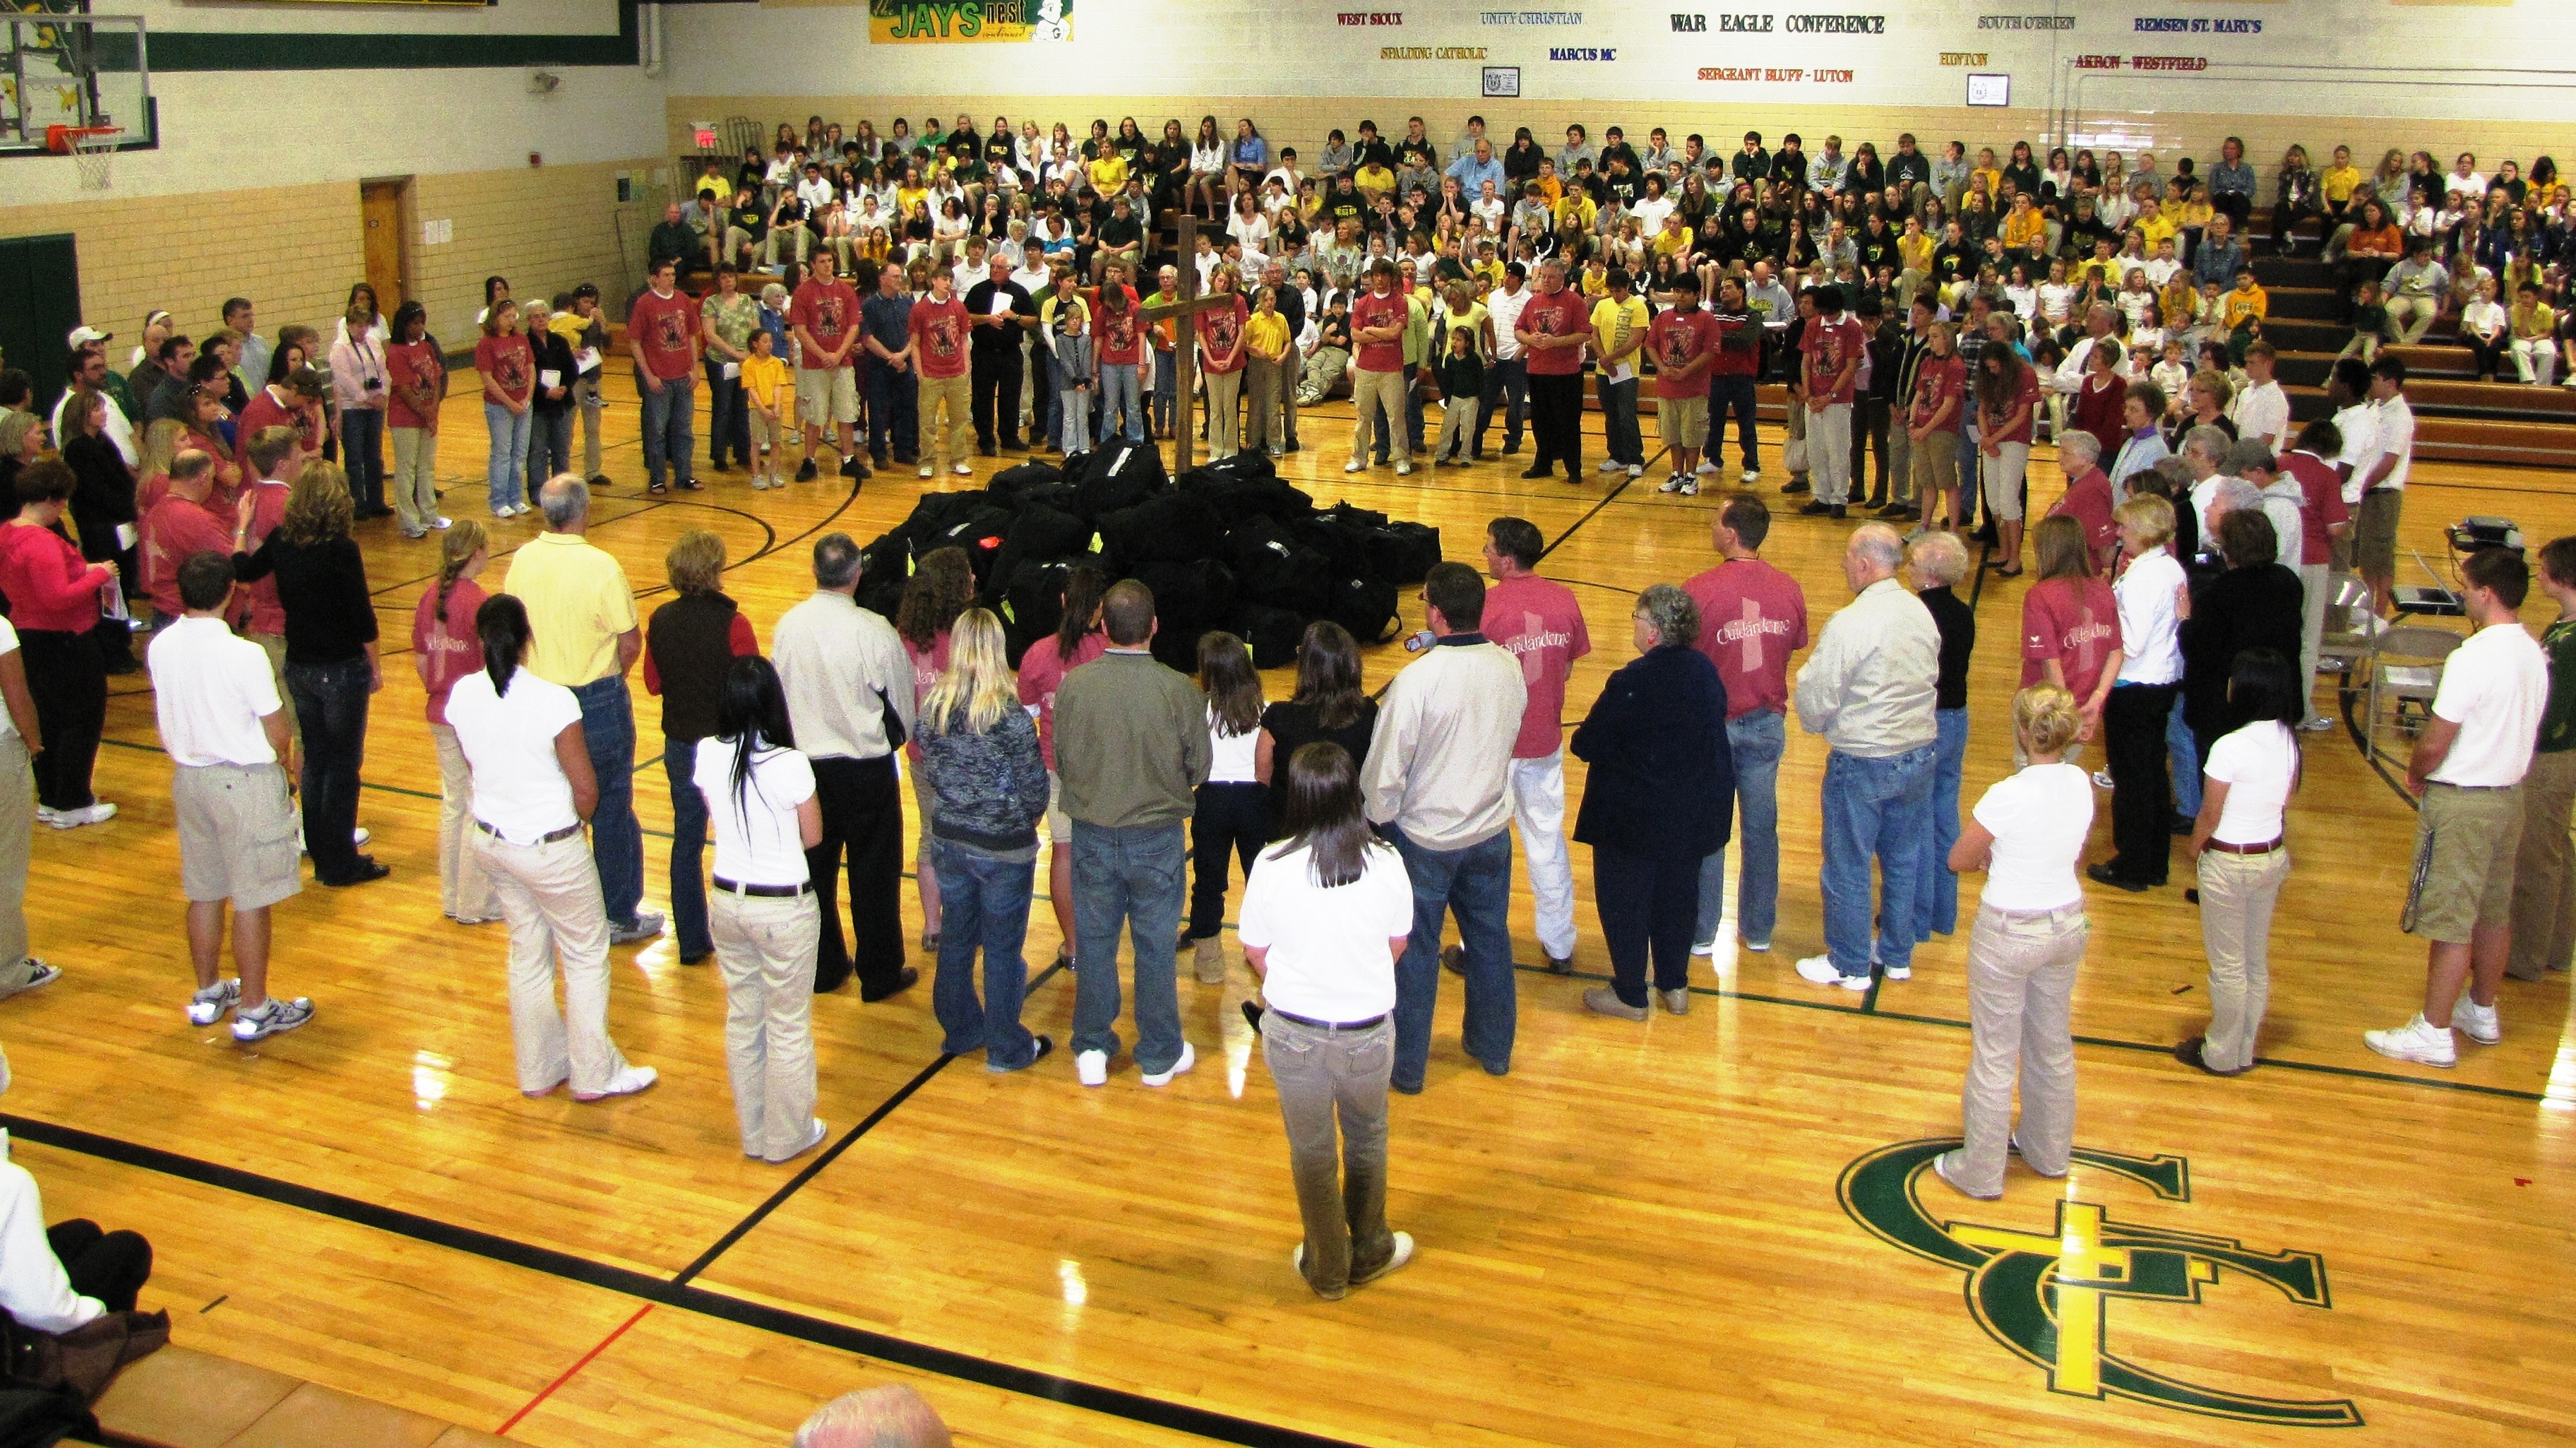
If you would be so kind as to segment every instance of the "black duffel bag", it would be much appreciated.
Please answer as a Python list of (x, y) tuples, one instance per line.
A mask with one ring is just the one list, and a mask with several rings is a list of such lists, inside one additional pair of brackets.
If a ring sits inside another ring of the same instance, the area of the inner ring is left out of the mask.
[(1361, 645), (1370, 645), (1385, 641), (1394, 630), (1398, 615), (1398, 592), (1395, 586), (1374, 580), (1354, 577), (1335, 581), (1330, 588), (1326, 616), (1349, 631)]
[(917, 557), (943, 547), (955, 547), (966, 553), (978, 585), (987, 582), (1014, 520), (1008, 511), (982, 505), (952, 523), (917, 548)]
[(1376, 526), (1352, 521), (1335, 509), (1322, 511), (1288, 524), (1296, 538), (1322, 555), (1334, 577), (1371, 576), (1369, 539)]
[(1225, 537), (1225, 560), (1233, 571), (1243, 598), (1311, 617), (1325, 611), (1332, 575), (1327, 558), (1298, 534), (1267, 518), (1251, 518), (1231, 529)]
[(1286, 666), (1293, 663), (1307, 620), (1294, 610), (1247, 602), (1238, 607), (1236, 620), (1238, 633), (1250, 647), (1256, 668), (1267, 670)]
[(1387, 584), (1402, 587), (1423, 582), (1431, 568), (1443, 559), (1438, 528), (1412, 522), (1392, 522), (1364, 533), (1370, 577)]
[(997, 505), (1016, 506), (1025, 500), (1032, 489), (1062, 485), (1064, 479), (1062, 470), (1047, 462), (1031, 460), (996, 473), (988, 485), (988, 494)]
[(1096, 521), (1109, 513), (1132, 507), (1167, 487), (1168, 479), (1162, 456), (1155, 445), (1130, 443), (1122, 439), (1082, 456), (1078, 479), (1069, 461), (1066, 477), (1078, 487), (1079, 513)]
[(1221, 556), (1226, 526), (1213, 505), (1203, 497), (1176, 491), (1154, 494), (1135, 506), (1100, 516), (1096, 522), (1106, 553), (1123, 569), (1150, 563), (1183, 563)]

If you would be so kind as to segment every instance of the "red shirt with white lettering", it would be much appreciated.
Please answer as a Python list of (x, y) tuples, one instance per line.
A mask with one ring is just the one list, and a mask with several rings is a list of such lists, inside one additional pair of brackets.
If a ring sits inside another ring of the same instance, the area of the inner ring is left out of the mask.
[(909, 327), (922, 377), (940, 381), (965, 375), (968, 367), (968, 332), (971, 321), (964, 305), (953, 293), (946, 302), (933, 301), (926, 296), (916, 301), (910, 312)]
[(1217, 306), (1196, 314), (1195, 321), (1203, 371), (1224, 374), (1243, 370), (1249, 351), (1240, 344), (1250, 312), (1240, 295), (1233, 295), (1231, 307)]
[(2109, 655), (2123, 649), (2117, 607), (2110, 585), (2098, 577), (2061, 577), (2041, 581), (2026, 594), (2022, 610), (2022, 687), (2045, 681), (2047, 661), (2059, 663), (2065, 686), (2080, 703), (2088, 701), (2100, 681)]
[(1567, 677), (1573, 661), (1590, 653), (1590, 642), (1581, 609), (1570, 588), (1528, 573), (1492, 584), (1486, 594), (1481, 630), (1489, 640), (1513, 654), (1521, 667), (1528, 693), (1513, 758), (1542, 759), (1560, 751)]
[[(797, 288), (787, 316), (790, 327), (801, 327), (826, 351), (841, 351), (859, 320), (860, 302), (852, 285), (842, 280), (829, 283), (809, 279)], [(854, 367), (859, 349), (851, 346), (839, 366)], [(806, 358), (805, 370), (823, 370), (817, 358)]]
[(1727, 561), (1687, 581), (1682, 587), (1700, 609), (1701, 625), (1697, 648), (1715, 664), (1726, 691), (1729, 720), (1760, 710), (1785, 713), (1790, 697), (1788, 674), (1792, 653), (1810, 642), (1803, 591), (1793, 577), (1758, 558)]
[(387, 425), (397, 428), (429, 429), (434, 427), (434, 418), (405, 401), (403, 389), (426, 389), (436, 400), (444, 377), (444, 366), (436, 345), (423, 341), (393, 344), (386, 349), (388, 377), (392, 391), (387, 404)]
[[(1966, 373), (1965, 359), (1954, 353), (1946, 357), (1927, 354), (1919, 364), (1910, 421), (1913, 426), (1929, 425), (1945, 404), (1960, 402), (1964, 393)], [(1953, 406), (1948, 417), (1940, 419), (1938, 431), (1954, 434), (1965, 430), (1961, 408)]]
[[(1566, 286), (1553, 294), (1535, 294), (1522, 313), (1520, 329), (1542, 337), (1563, 337), (1589, 334), (1589, 306), (1575, 289)], [(1541, 376), (1575, 375), (1581, 372), (1584, 349), (1577, 347), (1530, 348), (1526, 353), (1529, 374)]]
[(1376, 373), (1400, 372), (1402, 368), (1402, 333), (1409, 324), (1409, 303), (1401, 294), (1391, 290), (1384, 296), (1365, 292), (1354, 299), (1350, 307), (1349, 324), (1354, 335), (1365, 329), (1393, 327), (1396, 334), (1393, 340), (1360, 343), (1354, 359), (1355, 366)]
[[(2019, 380), (2009, 401), (1997, 406), (1980, 393), (1980, 420), (1981, 442), (2030, 444), (2034, 441), (2036, 413), (2041, 391), (2036, 371), (2025, 362), (2019, 369)], [(2018, 425), (2008, 428), (2002, 425), (2017, 412), (2019, 417)]]
[(649, 289), (629, 307), (628, 335), (639, 340), (650, 375), (667, 383), (689, 376), (695, 365), (694, 344), (700, 333), (699, 305), (693, 298), (678, 292), (662, 298)]
[(1820, 316), (1806, 322), (1799, 345), (1808, 365), (1808, 396), (1823, 398), (1827, 405), (1850, 404), (1854, 399), (1859, 373), (1859, 363), (1866, 346), (1866, 334), (1857, 321), (1846, 314), (1829, 321)]
[(1144, 342), (1144, 328), (1138, 308), (1138, 299), (1133, 289), (1121, 285), (1115, 289), (1123, 296), (1124, 308), (1114, 310), (1096, 304), (1092, 311), (1099, 361), (1104, 365), (1141, 365)]
[(1716, 347), (1719, 336), (1718, 322), (1708, 313), (1694, 306), (1686, 311), (1676, 307), (1659, 314), (1651, 324), (1648, 344), (1656, 365), (1656, 396), (1660, 399), (1682, 399), (1705, 396), (1708, 391), (1709, 370), (1704, 368), (1683, 376), (1701, 357)]

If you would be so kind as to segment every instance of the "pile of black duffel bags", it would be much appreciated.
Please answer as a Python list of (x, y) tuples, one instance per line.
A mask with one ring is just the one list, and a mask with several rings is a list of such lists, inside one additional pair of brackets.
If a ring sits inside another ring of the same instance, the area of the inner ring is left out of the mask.
[(1363, 644), (1383, 643), (1397, 628), (1399, 589), (1420, 583), (1441, 556), (1438, 529), (1343, 504), (1319, 510), (1310, 494), (1280, 478), (1267, 457), (1245, 452), (1187, 471), (1174, 484), (1156, 447), (1121, 442), (1067, 458), (1062, 469), (1036, 460), (1003, 471), (983, 490), (927, 494), (904, 523), (868, 545), (859, 602), (892, 619), (914, 560), (940, 547), (961, 547), (972, 562), (982, 603), (1005, 621), (1013, 667), (1030, 644), (1057, 630), (1067, 572), (1085, 562), (1148, 585), (1158, 605), (1154, 656), (1178, 670), (1194, 672), (1199, 636), (1217, 628), (1242, 636), (1262, 669), (1289, 665), (1304, 628), (1315, 619), (1335, 620)]

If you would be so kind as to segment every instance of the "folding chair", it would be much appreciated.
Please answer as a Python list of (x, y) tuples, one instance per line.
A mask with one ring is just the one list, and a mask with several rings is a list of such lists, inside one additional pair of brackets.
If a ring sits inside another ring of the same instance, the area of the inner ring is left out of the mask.
[(2329, 575), (2325, 627), (2318, 645), (2318, 672), (2336, 674), (2341, 692), (2353, 690), (2355, 670), (2362, 669), (2371, 651), (2373, 635), (2383, 625), (2367, 611), (2372, 597), (2367, 583), (2356, 575), (2338, 572)]
[[(2428, 715), (2442, 676), (2443, 660), (2463, 642), (2460, 635), (2439, 628), (2396, 624), (2372, 635), (2369, 659), (2369, 709), (2365, 730), (2368, 749), (2375, 757), (2384, 699), (2395, 706), (2389, 723), (2401, 733), (2414, 734)], [(2417, 706), (2421, 712), (2410, 717), (2409, 705)], [(2409, 662), (2391, 663), (2392, 658)]]

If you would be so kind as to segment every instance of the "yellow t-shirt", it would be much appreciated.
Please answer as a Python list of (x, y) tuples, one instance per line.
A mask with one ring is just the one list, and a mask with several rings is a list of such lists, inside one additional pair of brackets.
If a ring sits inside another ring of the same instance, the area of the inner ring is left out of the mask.
[(2320, 178), (2321, 188), (2325, 199), (2338, 205), (2344, 204), (2364, 178), (2357, 168), (2347, 165), (2325, 169)]
[(1937, 244), (1931, 235), (1919, 232), (1910, 237), (1900, 234), (1896, 242), (1903, 270), (1928, 274)]
[(1395, 190), (1396, 183), (1395, 173), (1385, 167), (1372, 165), (1360, 168), (1353, 174), (1354, 188), (1366, 196)]
[(745, 358), (741, 365), (740, 382), (755, 405), (764, 409), (781, 407), (787, 398), (787, 389), (792, 388), (790, 373), (785, 360), (774, 355), (765, 357), (756, 353)]
[(1128, 176), (1128, 166), (1123, 156), (1112, 151), (1086, 164), (1085, 170), (1094, 188), (1102, 194), (1112, 196), (1122, 189)]
[(2046, 229), (2045, 217), (2035, 209), (2024, 211), (2018, 209), (2006, 217), (2002, 229), (2002, 238), (2007, 248), (2026, 249), (2037, 247), (2044, 240)]
[(618, 638), (639, 627), (631, 588), (616, 558), (574, 534), (544, 532), (515, 552), (503, 590), (523, 600), (534, 636), (528, 666), (539, 678), (573, 689), (616, 674)]
[(2258, 285), (2250, 289), (2232, 289), (2222, 295), (2222, 326), (2231, 331), (2248, 320), (2260, 321), (2268, 315), (2268, 293)]
[(2157, 211), (2141, 215), (2131, 223), (2141, 234), (2145, 243), (2145, 249), (2150, 255), (2154, 254), (2159, 243), (2174, 238), (2178, 230), (2178, 222), (2171, 209), (2160, 207)]
[[(1605, 368), (1614, 365), (1608, 360), (1628, 343), (1642, 344), (1651, 320), (1649, 310), (1642, 298), (1632, 294), (1623, 302), (1604, 296), (1592, 309), (1590, 321), (1595, 333), (1602, 364)], [(1622, 361), (1633, 370), (1637, 365), (1637, 353), (1632, 353)]]
[(1286, 319), (1275, 312), (1254, 312), (1245, 324), (1246, 348), (1251, 354), (1274, 361), (1282, 355), (1290, 340)]

